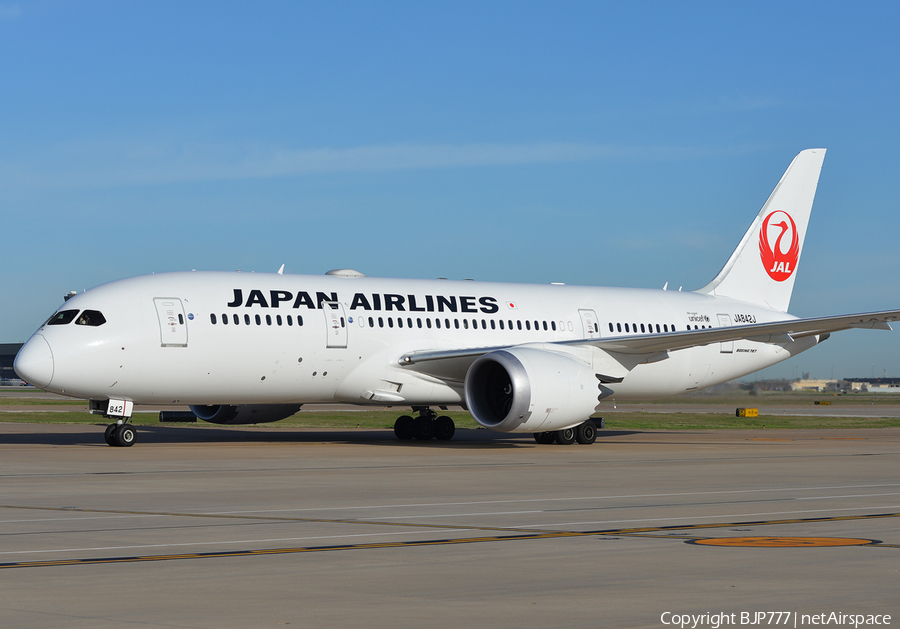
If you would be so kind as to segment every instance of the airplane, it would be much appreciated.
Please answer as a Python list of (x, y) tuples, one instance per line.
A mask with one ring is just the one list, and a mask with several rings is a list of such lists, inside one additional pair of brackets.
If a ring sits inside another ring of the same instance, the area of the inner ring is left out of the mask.
[(594, 443), (598, 431), (590, 416), (611, 402), (678, 394), (729, 381), (785, 360), (826, 340), (832, 332), (853, 328), (891, 329), (890, 322), (900, 319), (900, 310), (800, 319), (787, 313), (825, 150), (808, 148), (795, 157), (719, 274), (707, 285), (694, 291), (434, 280), (373, 278), (345, 268), (314, 276), (277, 273), (180, 272), (145, 275), (107, 283), (70, 297), (32, 336), (17, 355), (13, 367), (24, 381), (48, 391), (90, 400), (90, 411), (113, 420), (104, 435), (111, 446), (131, 446), (137, 438), (131, 420), (135, 404), (190, 405), (192, 418), (229, 425), (279, 421), (298, 412), (303, 404), (326, 403), (409, 407), (419, 416), (401, 415), (393, 427), (398, 439), (451, 439), (456, 431), (452, 419), (433, 410), (461, 404), (483, 428), (510, 433), (532, 433), (537, 443)]

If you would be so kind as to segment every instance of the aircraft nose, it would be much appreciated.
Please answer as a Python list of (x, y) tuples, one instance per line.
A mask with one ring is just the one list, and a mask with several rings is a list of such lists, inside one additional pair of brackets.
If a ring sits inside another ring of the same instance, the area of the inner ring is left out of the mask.
[(22, 348), (17, 355), (14, 362), (14, 370), (21, 379), (28, 383), (40, 388), (46, 387), (51, 382), (54, 372), (54, 362), (51, 349), (45, 338), (39, 334), (33, 336)]

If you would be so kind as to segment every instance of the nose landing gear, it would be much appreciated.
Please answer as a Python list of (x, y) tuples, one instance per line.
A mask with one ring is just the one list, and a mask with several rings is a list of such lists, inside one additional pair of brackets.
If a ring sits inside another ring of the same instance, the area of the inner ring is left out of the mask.
[(129, 423), (117, 423), (108, 425), (105, 430), (104, 437), (107, 444), (114, 447), (130, 447), (135, 443), (136, 437), (136, 432), (133, 426)]

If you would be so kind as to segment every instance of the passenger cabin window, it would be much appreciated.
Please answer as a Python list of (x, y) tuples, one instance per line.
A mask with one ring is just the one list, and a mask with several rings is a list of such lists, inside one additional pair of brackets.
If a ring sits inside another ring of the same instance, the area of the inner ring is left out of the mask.
[(56, 313), (51, 317), (47, 323), (47, 325), (65, 325), (70, 323), (75, 318), (79, 311), (77, 310), (65, 310)]
[(98, 327), (106, 323), (106, 319), (101, 312), (94, 310), (84, 310), (74, 323), (77, 325), (82, 325), (94, 327)]

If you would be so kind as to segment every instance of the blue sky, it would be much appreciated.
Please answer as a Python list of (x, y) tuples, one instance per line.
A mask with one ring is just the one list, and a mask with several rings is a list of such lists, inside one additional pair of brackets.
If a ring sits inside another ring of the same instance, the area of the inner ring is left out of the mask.
[[(76, 2), (0, 0), (0, 245), (8, 266), (0, 279), (0, 341), (23, 341), (60, 304), (63, 293), (138, 274), (184, 269), (277, 271), (315, 274), (346, 266), (370, 275), (623, 286), (700, 288), (717, 273), (795, 154), (806, 147), (828, 148), (790, 312), (810, 316), (900, 307), (898, 208), (900, 204), (900, 37), (900, 4), (887, 2), (618, 3), (562, 2)], [(765, 374), (775, 378), (809, 371), (814, 376), (900, 376), (900, 333), (849, 331)]]

